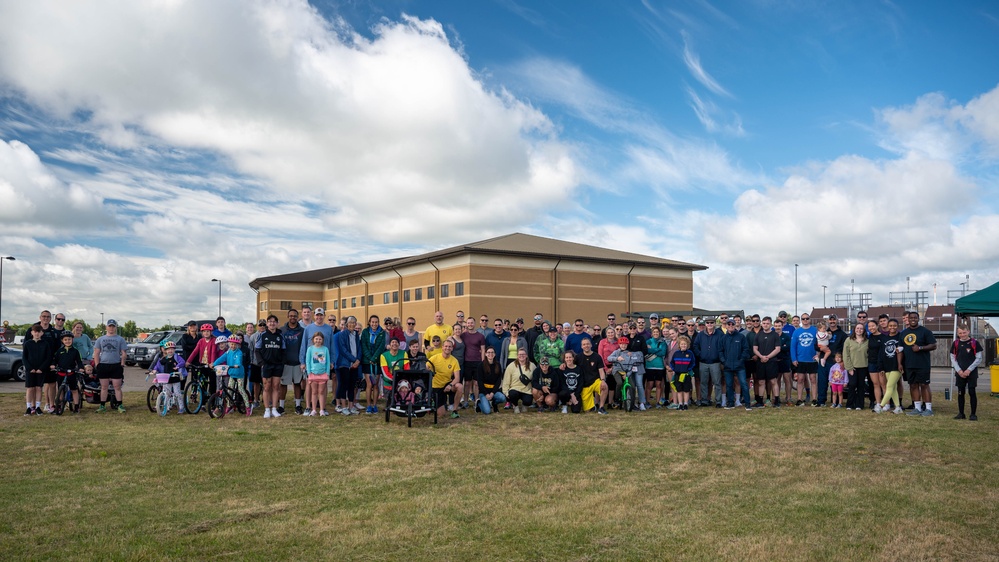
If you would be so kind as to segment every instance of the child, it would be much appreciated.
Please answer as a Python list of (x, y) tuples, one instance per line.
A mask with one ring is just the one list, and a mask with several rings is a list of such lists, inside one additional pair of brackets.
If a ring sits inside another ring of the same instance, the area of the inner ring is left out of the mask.
[[(162, 386), (161, 392), (166, 393), (166, 400), (176, 400), (178, 414), (185, 414), (185, 405), (181, 388), (183, 380), (187, 378), (187, 373), (184, 360), (176, 351), (176, 342), (168, 341), (162, 344), (162, 355), (149, 372), (166, 375), (166, 381)], [(160, 413), (165, 416), (165, 411)]]
[(80, 393), (77, 374), (83, 367), (83, 362), (79, 351), (74, 345), (74, 337), (72, 332), (64, 331), (61, 336), (62, 346), (55, 354), (51, 368), (55, 372), (61, 377), (65, 377), (67, 383), (72, 390), (72, 399), (71, 410), (74, 414), (79, 412), (79, 401)]
[(43, 329), (39, 323), (31, 326), (31, 338), (24, 341), (22, 347), (22, 355), (25, 372), (26, 406), (25, 416), (34, 415), (42, 415), (43, 411), (41, 407), (42, 391), (45, 375), (50, 363), (51, 350), (47, 342), (42, 339)]
[[(639, 362), (644, 364), (644, 355), (639, 351), (627, 351), (630, 340), (626, 337), (622, 337), (618, 339), (619, 349), (614, 351), (609, 355), (607, 360), (612, 363), (612, 371), (616, 379), (619, 377), (623, 380), (617, 384), (620, 389), (626, 377), (631, 377), (632, 383), (636, 389), (636, 396), (635, 400), (638, 404), (637, 408), (641, 411), (647, 410), (644, 403), (644, 390), (642, 387), (643, 381), (639, 380), (637, 376)], [(621, 401), (625, 400), (624, 396)]]
[(391, 391), (394, 378), (395, 371), (400, 370), (409, 370), (409, 363), (405, 351), (400, 349), (400, 340), (394, 337), (389, 340), (388, 350), (381, 354), (379, 359), (381, 371), (382, 389), (382, 394), (387, 397)]
[(433, 357), (442, 353), (442, 342), (440, 336), (433, 336), (431, 343), (431, 347), (426, 350), (426, 356), (429, 358)]
[(951, 363), (956, 375), (956, 384), (958, 392), (958, 402), (959, 412), (954, 419), (960, 420), (965, 419), (965, 398), (966, 390), (970, 397), (970, 415), (967, 419), (971, 421), (977, 421), (977, 399), (976, 390), (978, 375), (978, 366), (983, 362), (983, 350), (976, 340), (970, 337), (970, 332), (967, 327), (963, 326), (957, 329), (958, 339), (953, 343), (951, 353)]
[[(237, 390), (242, 398), (246, 408), (246, 417), (252, 416), (252, 406), (243, 384), (244, 373), (243, 362), (243, 354), (240, 348), (242, 344), (242, 340), (239, 336), (233, 335), (227, 339), (229, 349), (211, 364), (216, 367), (222, 365), (227, 366), (228, 379), (228, 386)], [(220, 339), (225, 336), (219, 336)]]
[(690, 349), (690, 339), (686, 336), (678, 336), (678, 349), (674, 351), (669, 361), (669, 369), (673, 373), (672, 384), (676, 391), (679, 410), (688, 410), (692, 385), (692, 377), (697, 363), (694, 355)]
[(312, 345), (306, 350), (306, 369), (310, 390), (308, 407), (311, 411), (310, 416), (327, 416), (330, 414), (325, 410), (326, 402), (326, 386), (330, 376), (330, 363), (328, 355), (329, 350), (324, 343), (324, 336), (320, 331), (313, 334)]
[[(188, 365), (212, 365), (220, 355), (218, 348), (215, 344), (215, 339), (212, 334), (213, 325), (206, 323), (199, 327), (203, 338), (198, 341), (194, 349), (185, 360)], [(213, 394), (217, 391), (215, 377), (209, 377), (209, 393)]]
[(817, 329), (815, 346), (817, 351), (815, 358), (820, 364), (823, 368), (824, 367), (830, 354), (830, 350), (828, 346), (831, 336), (827, 329), (827, 323), (821, 319), (817, 324)]
[(830, 408), (842, 408), (842, 396), (843, 390), (848, 381), (848, 375), (843, 363), (843, 359), (842, 354), (837, 352), (834, 357), (835, 363), (830, 369), (829, 378), (833, 395)]
[(415, 394), (410, 391), (410, 384), (408, 380), (401, 380), (398, 385), (397, 391), (395, 399), (395, 404), (400, 405), (413, 405), (415, 402)]

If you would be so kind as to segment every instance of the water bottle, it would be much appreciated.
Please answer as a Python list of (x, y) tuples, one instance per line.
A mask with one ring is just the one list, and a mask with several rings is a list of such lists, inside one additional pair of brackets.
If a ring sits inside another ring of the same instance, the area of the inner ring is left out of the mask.
[(951, 400), (951, 392), (949, 387), (947, 387), (944, 392), (945, 400)]

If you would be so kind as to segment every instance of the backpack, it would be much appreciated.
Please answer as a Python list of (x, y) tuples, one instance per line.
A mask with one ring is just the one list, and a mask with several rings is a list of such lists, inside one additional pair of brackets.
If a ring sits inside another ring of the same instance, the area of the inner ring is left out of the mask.
[[(955, 339), (952, 345), (951, 355), (957, 356), (958, 351), (958, 345), (960, 341), (959, 339)], [(978, 350), (977, 347), (977, 341), (975, 338), (971, 338), (970, 340), (973, 355), (977, 355)]]

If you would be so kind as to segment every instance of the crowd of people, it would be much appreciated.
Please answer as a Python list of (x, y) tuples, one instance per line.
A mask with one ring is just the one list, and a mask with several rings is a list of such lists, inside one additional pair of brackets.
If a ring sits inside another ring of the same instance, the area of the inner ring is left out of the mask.
[[(606, 326), (582, 321), (552, 323), (535, 313), (532, 325), (483, 315), (466, 318), (461, 310), (450, 323), (436, 311), (433, 324), (418, 332), (415, 319), (369, 317), (363, 328), (352, 315), (338, 321), (321, 308), (301, 310), (289, 310), (283, 324), (274, 314), (233, 334), (221, 316), (214, 325), (190, 323), (179, 342), (166, 344), (151, 370), (174, 375), (168, 384), (183, 387), (188, 367), (196, 365), (224, 366), (229, 384), (245, 398), (248, 416), (263, 407), (265, 419), (284, 416), (290, 390), (296, 415), (328, 416), (327, 399), (332, 396), (334, 413), (349, 416), (363, 412), (373, 415), (394, 390), (394, 374), (398, 369), (427, 370), (431, 376), (431, 387), (404, 390), (431, 393), (439, 414), (456, 418), (468, 407), (486, 416), (500, 410), (607, 414), (613, 408), (687, 410), (691, 407), (739, 408), (826, 407), (933, 416), (930, 353), (938, 346), (932, 332), (921, 325), (918, 312), (908, 312), (904, 318), (869, 318), (862, 310), (845, 331), (835, 315), (813, 321), (807, 313), (800, 316), (721, 315), (702, 318), (635, 316), (619, 323), (615, 314), (608, 314)], [(101, 382), (100, 413), (112, 391), (120, 412), (125, 412), (121, 394), (126, 344), (113, 319), (107, 322), (107, 333), (92, 344), (78, 325), (64, 332), (65, 316), (43, 311), (23, 347), (26, 369), (26, 416), (51, 412), (58, 377), (84, 368)], [(958, 419), (977, 420), (976, 384), (983, 353), (966, 326), (961, 326), (950, 353), (958, 390)], [(909, 385), (910, 405), (903, 406), (903, 381)], [(970, 397), (970, 416), (965, 416), (965, 397)], [(632, 386), (635, 392), (622, 397), (624, 387)]]

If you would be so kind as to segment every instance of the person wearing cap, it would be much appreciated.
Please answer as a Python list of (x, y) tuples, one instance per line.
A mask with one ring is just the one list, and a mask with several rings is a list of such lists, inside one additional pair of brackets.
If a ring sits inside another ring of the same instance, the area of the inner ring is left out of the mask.
[(527, 347), (529, 354), (533, 362), (539, 362), (541, 357), (536, 354), (536, 342), (547, 334), (543, 329), (544, 318), (540, 312), (536, 312), (533, 317), (533, 326), (522, 333), (527, 341)]
[(434, 315), (434, 323), (427, 327), (423, 335), (424, 343), (424, 348), (429, 349), (434, 336), (438, 336), (442, 343), (452, 335), (453, 331), (452, 326), (444, 324), (444, 314), (440, 311), (436, 311)]
[[(321, 333), (323, 337), (323, 343), (329, 351), (328, 358), (332, 366), (336, 364), (336, 347), (334, 343), (334, 332), (332, 327), (326, 323), (325, 311), (321, 306), (312, 311), (313, 323), (304, 326), (299, 353), (299, 368), (303, 376), (306, 372), (306, 351), (315, 333)], [(308, 406), (314, 402), (311, 396), (312, 385), (306, 384), (305, 399), (306, 408), (302, 415), (308, 414)], [(334, 391), (337, 392), (337, 382), (333, 379)]]
[(532, 377), (532, 393), (534, 402), (539, 405), (539, 411), (543, 412), (548, 411), (553, 411), (558, 403), (558, 397), (560, 390), (560, 377), (557, 369), (551, 368), (548, 357), (543, 357), (533, 372)]
[(559, 337), (556, 329), (546, 323), (542, 325), (547, 328), (547, 332), (535, 342), (535, 356), (539, 358), (547, 358), (550, 364), (556, 367), (560, 367), (565, 348), (563, 340)]
[(715, 319), (709, 318), (704, 321), (705, 330), (694, 337), (692, 350), (697, 361), (700, 381), (698, 397), (700, 406), (710, 406), (709, 382), (714, 388), (714, 403), (716, 407), (721, 407), (722, 402), (721, 387), (722, 372), (721, 355), (722, 333), (715, 327)]
[(795, 327), (790, 321), (788, 313), (782, 310), (778, 314), (777, 319), (781, 321), (782, 327), (782, 332), (787, 334), (789, 336), (793, 335)]
[[(720, 355), (724, 368), (726, 395), (725, 409), (732, 409), (733, 405), (736, 407), (745, 406), (746, 410), (751, 410), (752, 406), (746, 377), (745, 362), (750, 356), (750, 349), (746, 338), (736, 327), (734, 319), (727, 320), (727, 331), (721, 336)], [(735, 393), (735, 385), (737, 381), (741, 390), (741, 399), (737, 399)]]
[(109, 382), (113, 387), (116, 399), (119, 404), (118, 413), (125, 413), (125, 408), (123, 404), (123, 396), (122, 387), (127, 345), (125, 339), (117, 334), (117, 322), (113, 319), (109, 319), (106, 325), (106, 334), (97, 339), (95, 346), (95, 372), (101, 384), (101, 390), (100, 405), (97, 411), (101, 413), (105, 412), (108, 393)]

